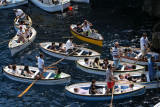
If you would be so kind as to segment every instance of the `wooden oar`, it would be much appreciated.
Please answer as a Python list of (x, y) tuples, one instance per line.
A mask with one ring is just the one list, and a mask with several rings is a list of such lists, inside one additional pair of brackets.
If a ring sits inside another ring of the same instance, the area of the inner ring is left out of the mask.
[[(57, 64), (69, 56), (75, 52), (79, 49), (82, 47), (80, 47), (78, 48), (69, 54), (65, 57), (54, 63), (53, 63), (46, 68), (48, 68)], [(38, 79), (37, 79), (30, 85), (19, 95), (17, 96), (19, 97), (23, 96), (33, 85)], [(43, 75), (46, 71), (46, 69), (45, 69), (42, 74)]]
[[(139, 61), (141, 57), (140, 57), (132, 64), (135, 64)], [(148, 52), (148, 51), (142, 56), (142, 57), (146, 55)]]
[(12, 39), (7, 40), (2, 42), (0, 42), (0, 44), (10, 41)]
[(110, 106), (111, 107), (113, 106), (113, 97), (115, 85), (115, 81), (112, 89), (112, 96)]

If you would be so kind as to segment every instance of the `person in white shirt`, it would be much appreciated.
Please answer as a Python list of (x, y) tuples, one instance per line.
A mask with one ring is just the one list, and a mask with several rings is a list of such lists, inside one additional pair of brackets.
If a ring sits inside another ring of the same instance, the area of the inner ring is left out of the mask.
[(142, 58), (144, 61), (144, 56), (146, 55), (147, 51), (150, 51), (150, 48), (148, 46), (149, 43), (150, 47), (152, 46), (148, 40), (147, 35), (146, 33), (143, 33), (141, 38), (140, 41), (140, 46), (142, 54)]
[(24, 23), (25, 19), (25, 13), (20, 9), (14, 9), (14, 11), (16, 15), (16, 20), (19, 18), (20, 23), (22, 20)]
[(120, 54), (119, 43), (117, 42), (116, 41), (115, 46), (112, 51), (113, 53), (112, 52), (114, 63), (114, 67), (115, 65), (116, 69), (118, 69), (120, 64)]
[(113, 69), (111, 68), (113, 68), (111, 64), (109, 64), (108, 67), (108, 69), (106, 69), (106, 77), (107, 87), (106, 94), (108, 94), (110, 89), (111, 91), (114, 85), (115, 80), (116, 81), (114, 78), (113, 73)]
[(23, 30), (24, 29), (25, 31), (26, 27), (26, 26), (24, 22), (19, 22), (19, 29), (21, 26)]
[(19, 69), (18, 71), (16, 65), (13, 65), (12, 68), (12, 74), (19, 75), (21, 75), (21, 71)]
[(40, 53), (39, 58), (37, 55), (36, 57), (38, 61), (38, 68), (40, 73), (39, 78), (42, 78), (43, 73), (45, 68), (44, 63), (44, 59), (43, 61), (44, 56), (43, 53)]
[(20, 28), (17, 32), (17, 36), (19, 37), (17, 41), (19, 44), (21, 40), (22, 41), (24, 42), (22, 43), (25, 43), (24, 34), (25, 34), (25, 30), (24, 29), (23, 30), (21, 26)]
[(84, 65), (85, 66), (91, 67), (91, 63), (90, 63), (88, 58), (85, 58), (84, 61), (85, 62)]
[(77, 46), (71, 42), (73, 42), (73, 37), (71, 37), (66, 43), (66, 51), (69, 53), (73, 52), (73, 50), (74, 46)]
[(28, 26), (25, 30), (25, 36), (26, 38), (30, 38), (31, 35), (31, 31), (29, 27)]
[(85, 19), (83, 25), (82, 23), (82, 28), (85, 36), (89, 36), (88, 35), (90, 31), (90, 26), (92, 26), (92, 23), (91, 23), (86, 20)]
[(130, 86), (126, 89), (120, 90), (123, 92), (129, 92), (133, 90), (134, 84), (132, 83), (128, 85)]

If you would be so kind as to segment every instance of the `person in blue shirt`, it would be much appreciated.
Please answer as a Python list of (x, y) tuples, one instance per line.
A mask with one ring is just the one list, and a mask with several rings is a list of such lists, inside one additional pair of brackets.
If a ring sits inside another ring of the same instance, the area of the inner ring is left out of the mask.
[(154, 56), (150, 56), (152, 57), (148, 59), (148, 68), (150, 80), (152, 81), (156, 80), (154, 78), (158, 67), (156, 63), (153, 61), (155, 60)]

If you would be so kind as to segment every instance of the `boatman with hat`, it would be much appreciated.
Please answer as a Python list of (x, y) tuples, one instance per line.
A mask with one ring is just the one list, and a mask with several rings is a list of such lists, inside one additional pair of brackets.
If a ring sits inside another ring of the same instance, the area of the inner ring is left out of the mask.
[(143, 61), (144, 59), (144, 57), (147, 53), (148, 51), (149, 53), (150, 49), (148, 46), (149, 43), (150, 47), (152, 46), (150, 42), (149, 42), (147, 37), (147, 33), (143, 33), (141, 38), (140, 41), (140, 45), (142, 56)]

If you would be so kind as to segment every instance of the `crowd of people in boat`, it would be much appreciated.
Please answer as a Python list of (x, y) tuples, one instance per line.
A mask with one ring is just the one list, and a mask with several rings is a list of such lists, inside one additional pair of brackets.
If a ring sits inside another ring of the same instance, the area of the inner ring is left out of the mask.
[[(23, 66), (25, 67), (19, 66), (14, 65), (16, 64), (12, 65), (8, 65), (8, 67), (10, 71), (13, 75), (19, 76), (30, 77), (30, 79), (33, 75), (35, 77), (33, 78), (45, 79), (45, 75), (44, 77), (43, 74), (44, 70), (48, 70), (49, 69), (45, 67), (44, 64), (44, 59), (43, 61), (44, 55), (41, 53), (39, 57), (36, 56), (38, 63), (38, 73), (39, 74), (35, 75), (36, 71), (34, 71), (30, 70), (28, 65)], [(55, 69), (55, 73), (53, 74), (56, 74), (52, 77), (49, 78), (52, 78), (57, 79), (61, 78), (61, 71), (58, 67), (54, 66), (56, 67), (51, 67)]]
[(18, 26), (19, 30), (17, 32), (17, 36), (18, 38), (17, 43), (23, 42), (24, 44), (28, 39), (29, 38), (30, 38), (32, 34), (32, 33), (31, 29), (29, 25), (30, 24), (28, 15), (27, 15), (20, 9), (14, 9), (14, 10), (16, 17), (16, 22)]
[[(95, 61), (89, 61), (89, 59), (87, 58), (84, 59), (84, 66), (96, 68), (103, 69), (107, 69), (108, 65), (110, 64), (107, 58), (104, 58), (102, 62), (100, 61), (99, 57), (97, 57), (93, 60)], [(131, 70), (136, 69), (136, 65), (132, 64), (133, 65), (129, 64), (125, 64), (123, 65), (124, 67), (123, 71), (124, 70)], [(121, 67), (120, 67), (117, 69), (115, 68), (114, 70), (121, 70)]]
[[(106, 86), (99, 85), (101, 86), (97, 85), (96, 84), (96, 80), (92, 80), (91, 83), (90, 87), (88, 88), (90, 89), (84, 89), (83, 87), (81, 88), (74, 88), (74, 92), (78, 94), (90, 94), (92, 95), (101, 94), (107, 94), (105, 95), (110, 94), (112, 93), (112, 88), (108, 87), (108, 85)], [(128, 92), (132, 90), (133, 90), (134, 84), (135, 83), (130, 83), (128, 87), (129, 88), (123, 89), (120, 88), (122, 87), (117, 87), (114, 92), (114, 93), (118, 92), (122, 93), (120, 92)], [(107, 92), (104, 93), (103, 91), (104, 87), (106, 90), (105, 91)]]

